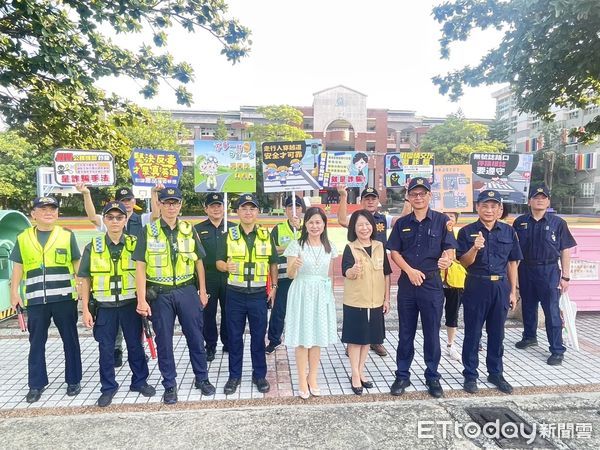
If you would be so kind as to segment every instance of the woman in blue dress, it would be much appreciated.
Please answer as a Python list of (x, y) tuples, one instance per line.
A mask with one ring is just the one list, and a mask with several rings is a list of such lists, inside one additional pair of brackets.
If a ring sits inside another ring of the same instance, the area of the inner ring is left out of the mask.
[(288, 293), (285, 328), (286, 332), (286, 345), (294, 347), (299, 380), (298, 393), (301, 398), (306, 399), (311, 395), (320, 396), (320, 389), (317, 383), (317, 373), (320, 362), (321, 347), (325, 347), (338, 341), (335, 304), (332, 285), (332, 260), (338, 256), (336, 248), (329, 240), (327, 234), (327, 217), (320, 208), (312, 207), (306, 211), (299, 240), (290, 243), (284, 253), (287, 258), (287, 276), (293, 280)]

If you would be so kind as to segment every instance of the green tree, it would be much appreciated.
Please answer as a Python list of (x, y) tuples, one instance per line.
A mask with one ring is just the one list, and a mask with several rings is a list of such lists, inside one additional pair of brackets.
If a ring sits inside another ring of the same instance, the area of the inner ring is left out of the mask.
[(308, 139), (313, 137), (302, 129), (303, 119), (303, 113), (299, 110), (293, 107), (286, 105), (272, 105), (258, 108), (257, 112), (265, 117), (270, 123), (258, 123), (251, 125), (248, 129), (250, 139), (256, 143), (257, 153), (257, 194), (262, 204), (268, 204), (268, 197), (263, 191), (262, 154), (262, 143), (274, 141), (296, 141)]
[(222, 140), (227, 140), (229, 136), (228, 133), (227, 128), (224, 121), (222, 117), (219, 117), (217, 121), (216, 128), (214, 135), (214, 139), (217, 140), (224, 141)]
[(540, 137), (543, 141), (543, 147), (534, 154), (534, 158), (531, 181), (532, 185), (544, 183), (551, 189), (552, 197), (552, 206), (559, 211), (569, 205), (573, 196), (578, 194), (578, 185), (574, 183), (575, 177), (575, 165), (574, 167), (572, 156), (566, 154), (566, 150), (561, 133), (560, 127), (555, 122), (544, 122), (541, 128)]
[(498, 141), (504, 143), (508, 148), (509, 144), (509, 131), (510, 125), (507, 119), (496, 119), (489, 124), (488, 140)]
[(468, 164), (470, 153), (476, 152), (495, 153), (504, 151), (507, 147), (504, 143), (494, 140), (489, 140), (488, 135), (488, 127), (485, 125), (469, 121), (456, 114), (448, 115), (448, 117), (444, 123), (433, 127), (429, 130), (424, 139), (419, 150), (423, 152), (433, 152), (435, 155), (435, 164)]
[(0, 132), (0, 179), (3, 181), (0, 184), (0, 208), (7, 209), (19, 209), (23, 211), (28, 210), (27, 205), (35, 195), (36, 189), (36, 169), (41, 165), (46, 165), (50, 161), (44, 161), (36, 146), (32, 145), (14, 132)]
[[(107, 114), (118, 112), (121, 121), (131, 123), (142, 113), (136, 106), (115, 96), (109, 96), (95, 85), (97, 81), (108, 76), (125, 76), (143, 83), (140, 93), (149, 98), (156, 96), (161, 80), (173, 89), (178, 103), (189, 105), (192, 98), (185, 85), (193, 81), (194, 73), (189, 63), (176, 61), (170, 53), (164, 50), (167, 43), (167, 32), (176, 27), (191, 32), (203, 30), (214, 36), (222, 45), (221, 53), (233, 64), (249, 53), (249, 29), (227, 16), (227, 3), (223, 0), (168, 0), (145, 1), (123, 0), (118, 1), (98, 0), (91, 1), (63, 0), (16, 0), (0, 2), (0, 111), (9, 126), (24, 135), (32, 143), (47, 147), (106, 148), (116, 136)], [(144, 44), (136, 51), (129, 51), (116, 43), (108, 34), (117, 34), (120, 42), (145, 29), (153, 32), (153, 42)]]
[[(458, 99), (463, 93), (463, 86), (477, 86), (485, 84), (508, 83), (516, 95), (517, 106), (520, 111), (532, 113), (548, 121), (554, 117), (550, 107), (586, 108), (591, 105), (600, 104), (600, 59), (598, 53), (600, 46), (600, 8), (597, 0), (450, 0), (433, 9), (434, 18), (442, 24), (441, 52), (442, 58), (450, 58), (450, 45), (454, 42), (468, 40), (472, 31), (494, 29), (505, 32), (499, 46), (487, 53), (475, 67), (467, 66), (461, 69), (433, 79), (442, 94), (449, 93), (452, 99)], [(573, 133), (588, 141), (600, 132), (600, 114), (586, 124), (585, 133)]]

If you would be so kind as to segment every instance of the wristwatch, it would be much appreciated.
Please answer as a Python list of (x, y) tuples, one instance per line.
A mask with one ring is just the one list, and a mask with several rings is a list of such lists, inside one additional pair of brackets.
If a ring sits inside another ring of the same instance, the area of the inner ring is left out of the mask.
[(568, 282), (570, 281), (570, 277), (561, 276), (561, 279)]
[(273, 289), (275, 289), (279, 286), (276, 284), (274, 284), (270, 286), (272, 290)]

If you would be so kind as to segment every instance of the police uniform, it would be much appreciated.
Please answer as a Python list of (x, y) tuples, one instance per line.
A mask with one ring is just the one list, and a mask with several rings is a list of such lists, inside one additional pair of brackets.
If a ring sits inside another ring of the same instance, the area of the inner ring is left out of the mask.
[[(227, 300), (226, 305), (229, 340), (229, 379), (225, 387), (225, 394), (232, 394), (240, 383), (242, 372), (243, 350), (243, 337), (247, 319), (249, 325), (251, 341), (252, 378), (256, 385), (266, 383), (264, 391), (268, 391), (269, 387), (265, 379), (267, 370), (265, 350), (265, 335), (267, 327), (267, 305), (266, 284), (271, 264), (276, 264), (278, 260), (276, 249), (268, 230), (257, 225), (250, 233), (246, 234), (240, 224), (228, 230), (226, 245), (217, 256), (217, 260), (225, 262), (229, 259), (238, 265), (237, 274), (229, 273), (227, 280)], [(237, 209), (248, 203), (258, 207), (258, 201), (253, 194), (242, 194), (239, 199)]]
[[(277, 288), (275, 302), (271, 311), (268, 330), (268, 336), (269, 344), (266, 349), (267, 353), (272, 353), (281, 343), (281, 338), (283, 333), (286, 310), (288, 293), (292, 280), (287, 277), (287, 259), (283, 254), (278, 257), (278, 273)], [(276, 246), (286, 248), (294, 240), (298, 240), (302, 231), (293, 228), (288, 220), (279, 224), (271, 230), (272, 239)], [(296, 196), (296, 205), (301, 211), (304, 206), (302, 199)], [(285, 208), (290, 207), (293, 202), (293, 197), (288, 197), (285, 202)]]
[[(78, 271), (78, 277), (90, 279), (91, 294), (97, 310), (93, 331), (94, 337), (99, 345), (99, 370), (102, 396), (98, 401), (98, 406), (108, 406), (119, 387), (115, 379), (114, 358), (114, 346), (118, 328), (122, 328), (128, 351), (128, 360), (132, 373), (130, 389), (149, 397), (155, 394), (155, 389), (147, 384), (149, 371), (140, 337), (142, 333), (142, 321), (136, 310), (135, 262), (131, 259), (138, 238), (122, 233), (117, 244), (107, 235), (96, 237), (85, 247)], [(125, 206), (119, 202), (108, 202), (103, 211), (103, 217), (111, 212), (127, 214)]]
[[(397, 365), (396, 382), (398, 386), (395, 395), (399, 395), (410, 383), (410, 368), (414, 355), (414, 341), (419, 313), (421, 317), (424, 340), (425, 379), (428, 383), (428, 387), (439, 386), (439, 377), (438, 367), (441, 356), (439, 333), (444, 300), (443, 286), (438, 266), (438, 262), (444, 250), (456, 248), (456, 241), (452, 232), (447, 228), (448, 216), (428, 208), (425, 218), (419, 222), (416, 218), (414, 212), (397, 220), (387, 243), (387, 250), (398, 251), (409, 266), (422, 272), (426, 276), (420, 286), (413, 285), (404, 270), (398, 281), (398, 300), (399, 338), (396, 361)], [(408, 191), (421, 187), (430, 192), (429, 181), (419, 177), (412, 179)]]
[[(145, 226), (145, 232), (139, 237), (132, 259), (146, 263), (146, 287), (152, 314), (151, 319), (155, 331), (158, 356), (158, 363), (163, 379), (162, 383), (165, 389), (165, 403), (176, 403), (176, 365), (173, 350), (174, 320), (177, 316), (188, 345), (190, 361), (195, 377), (196, 386), (206, 395), (212, 395), (214, 388), (209, 382), (203, 334), (203, 307), (200, 301), (195, 278), (196, 270), (196, 261), (204, 257), (205, 253), (201, 243), (191, 224), (178, 219), (173, 230), (162, 218)], [(174, 200), (182, 200), (181, 190), (175, 188), (166, 188), (159, 192), (159, 201)], [(152, 301), (153, 293), (156, 297)]]
[[(372, 214), (376, 226), (376, 230), (375, 240), (382, 242), (385, 248), (387, 242), (387, 232), (390, 227), (391, 229), (392, 216), (386, 215), (377, 211)], [(361, 198), (372, 196), (379, 198), (379, 195), (377, 190), (371, 187), (368, 187), (362, 191)]]
[[(48, 381), (45, 352), (51, 318), (59, 331), (63, 343), (65, 358), (65, 379), (68, 396), (77, 395), (81, 389), (82, 368), (77, 326), (78, 316), (74, 277), (74, 265), (80, 258), (80, 253), (73, 233), (55, 224), (52, 231), (40, 231), (36, 226), (28, 228), (18, 235), (16, 244), (10, 256), (10, 260), (23, 266), (23, 279), (25, 286), (25, 303), (27, 313), (30, 347), (28, 362), (28, 384), (30, 389), (26, 400), (31, 403), (38, 401)], [(55, 197), (37, 197), (32, 204), (34, 209), (48, 206), (58, 208), (59, 204)]]
[[(524, 325), (523, 340), (517, 344), (518, 349), (537, 344), (536, 333), (538, 318), (538, 304), (541, 303), (545, 316), (545, 323), (550, 352), (560, 360), (566, 349), (562, 339), (562, 322), (559, 305), (561, 272), (558, 262), (562, 251), (577, 246), (576, 242), (569, 230), (566, 221), (556, 215), (546, 212), (541, 219), (537, 220), (530, 214), (521, 215), (514, 221), (513, 226), (517, 234), (523, 255), (523, 260), (518, 268), (519, 278), (519, 289), (522, 302), (523, 321)], [(544, 185), (531, 190), (529, 199), (539, 194), (549, 197), (549, 192)]]
[[(144, 225), (150, 221), (151, 216), (150, 212), (143, 215), (133, 212), (132, 212), (127, 221), (124, 231), (126, 234), (139, 237), (143, 231)], [(130, 188), (123, 187), (116, 190), (115, 199), (118, 203), (124, 200), (128, 200), (135, 199), (133, 192)], [(106, 232), (106, 228), (102, 222), (98, 229), (98, 231)]]
[[(216, 321), (217, 306), (220, 305), (221, 316), (220, 323), (220, 334), (224, 352), (228, 352), (228, 337), (226, 321), (226, 296), (227, 274), (216, 270), (216, 257), (218, 248), (226, 246), (226, 231), (223, 226), (223, 221), (217, 227), (208, 219), (199, 223), (195, 227), (206, 254), (203, 260), (206, 277), (206, 286), (209, 297), (208, 303), (204, 309), (204, 336), (208, 361), (213, 361), (219, 334)], [(206, 196), (204, 203), (205, 207), (215, 203), (223, 203), (223, 195), (219, 193), (211, 193)], [(227, 229), (234, 227), (235, 223), (227, 221)]]
[[(513, 390), (503, 378), (503, 346), (505, 322), (510, 305), (509, 300), (511, 288), (507, 273), (508, 262), (521, 260), (522, 256), (516, 234), (512, 227), (500, 221), (496, 221), (492, 229), (488, 230), (482, 222), (478, 220), (459, 229), (457, 255), (459, 259), (473, 247), (475, 240), (481, 232), (485, 240), (484, 247), (478, 251), (474, 261), (467, 269), (467, 275), (462, 299), (465, 325), (462, 358), (464, 367), (465, 389), (469, 392), (476, 391), (479, 346), (484, 322), (487, 330), (487, 353), (486, 364), (489, 375), (488, 379), (506, 393)], [(495, 201), (500, 203), (501, 196), (497, 191), (485, 190), (478, 195), (477, 203)], [(473, 390), (467, 390), (467, 383), (474, 383)], [(505, 384), (506, 388), (499, 386), (498, 381)]]

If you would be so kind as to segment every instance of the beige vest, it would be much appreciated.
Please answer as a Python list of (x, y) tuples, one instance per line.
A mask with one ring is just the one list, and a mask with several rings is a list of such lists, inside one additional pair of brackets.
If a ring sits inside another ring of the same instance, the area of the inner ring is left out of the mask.
[(371, 258), (357, 240), (348, 244), (353, 254), (355, 260), (360, 260), (362, 267), (362, 275), (354, 281), (344, 277), (344, 298), (343, 303), (349, 306), (363, 308), (376, 308), (382, 306), (384, 302), (385, 292), (384, 259), (385, 250), (381, 242), (373, 240), (372, 245)]

